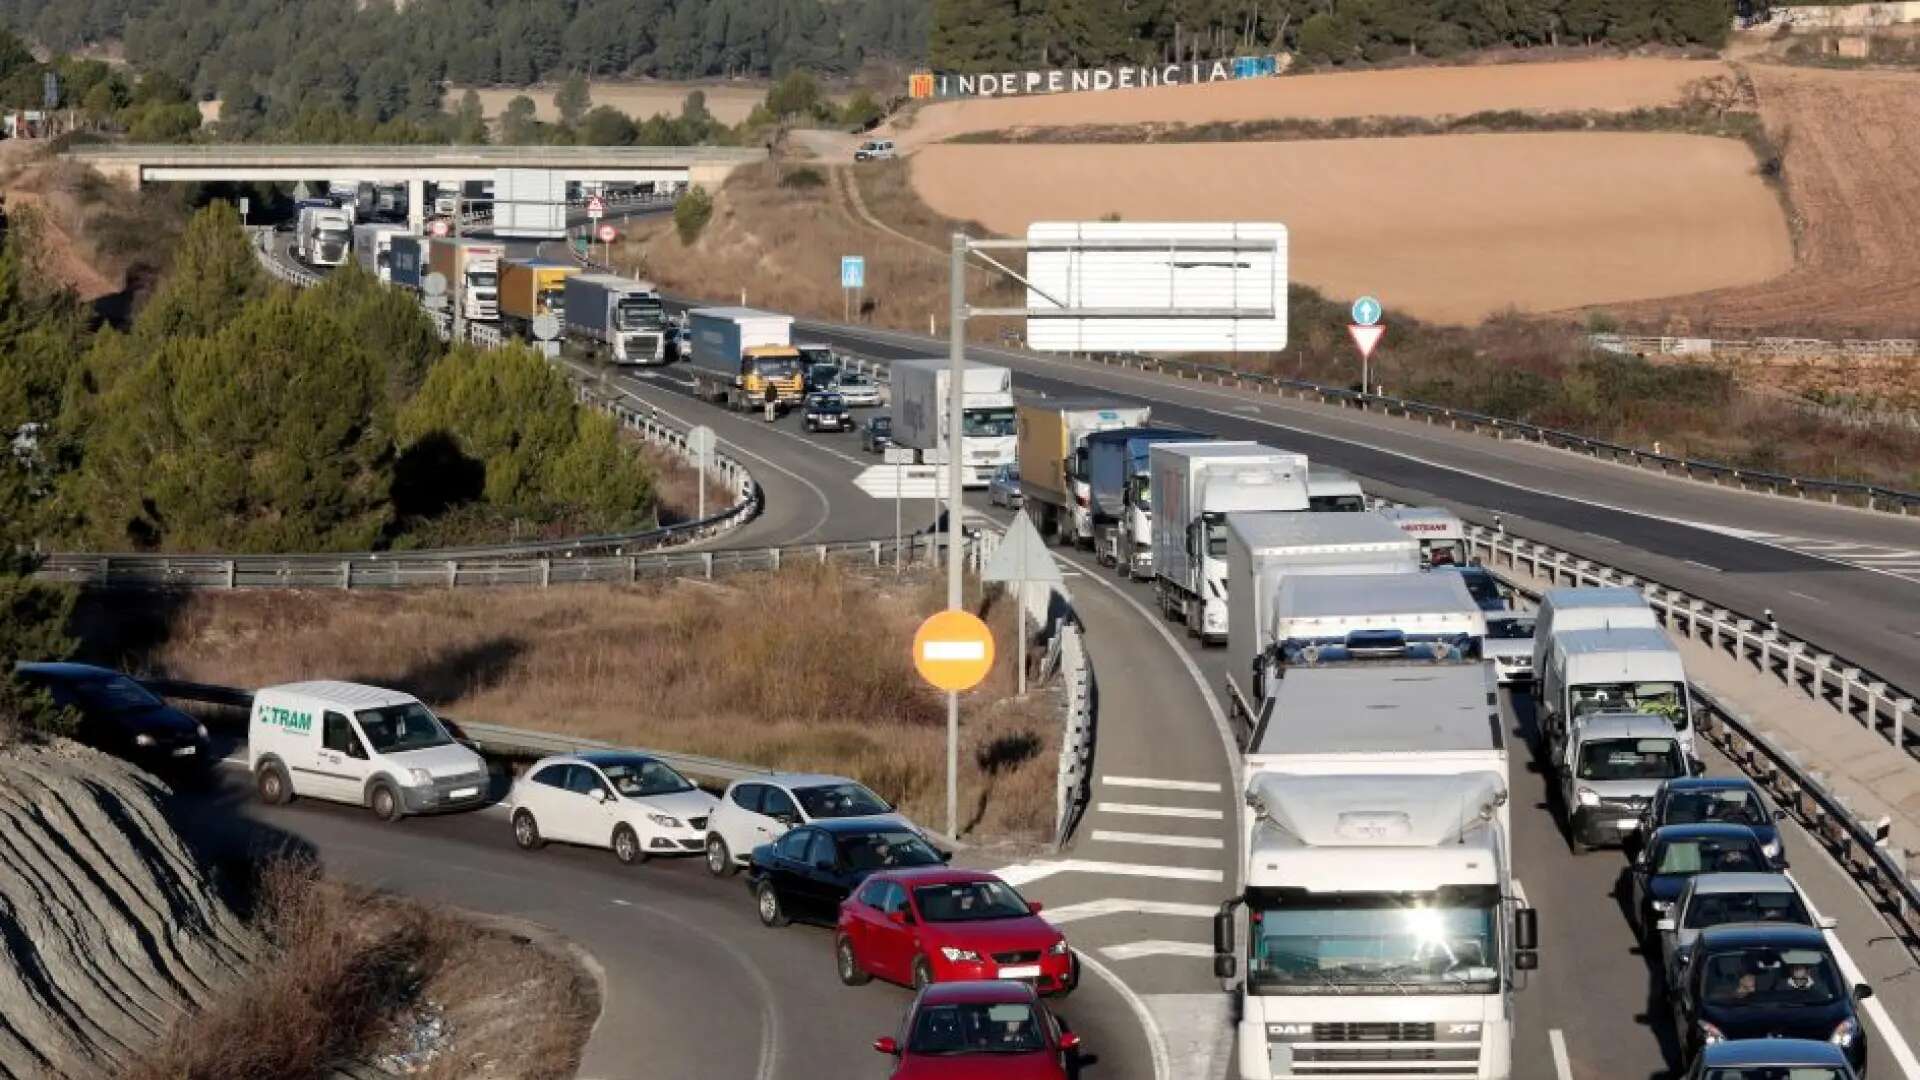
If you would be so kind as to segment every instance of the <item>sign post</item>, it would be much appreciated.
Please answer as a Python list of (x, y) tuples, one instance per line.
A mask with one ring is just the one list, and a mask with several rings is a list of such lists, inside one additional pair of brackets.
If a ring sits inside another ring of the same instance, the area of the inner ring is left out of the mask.
[(923, 622), (913, 638), (913, 658), (918, 672), (934, 687), (947, 691), (949, 711), (946, 802), (946, 830), (949, 837), (956, 836), (958, 819), (957, 768), (958, 754), (958, 692), (976, 687), (992, 669), (994, 646), (989, 628), (976, 616), (956, 606), (931, 616)]
[(864, 288), (864, 256), (842, 256), (840, 273), (843, 292), (843, 322), (850, 322), (853, 305), (853, 297)]
[(1023, 508), (1016, 514), (1000, 544), (982, 572), (982, 581), (1015, 583), (1016, 593), (1019, 650), (1018, 657), (1018, 695), (1026, 694), (1026, 590), (1029, 583), (1052, 585), (1062, 582), (1062, 578), (1056, 562)]
[(1360, 354), (1362, 365), (1361, 389), (1363, 396), (1361, 404), (1365, 407), (1364, 395), (1372, 393), (1370, 377), (1370, 357), (1384, 335), (1385, 327), (1380, 322), (1383, 310), (1379, 301), (1371, 296), (1362, 296), (1354, 301), (1351, 308), (1352, 323), (1348, 327), (1351, 336)]
[(906, 473), (905, 466), (914, 464), (915, 453), (911, 448), (899, 447), (886, 447), (882, 453), (885, 463), (894, 467), (895, 487), (894, 493), (895, 511), (895, 559), (896, 577), (900, 572), (902, 561), (902, 504)]
[(698, 493), (697, 504), (698, 508), (696, 520), (704, 521), (706, 517), (706, 504), (705, 495), (707, 468), (716, 439), (714, 431), (705, 425), (698, 425), (688, 430), (686, 438), (689, 449), (696, 455), (698, 476), (697, 483)]
[(617, 237), (617, 231), (612, 224), (604, 224), (598, 227), (597, 234), (603, 245), (603, 263), (610, 266), (610, 245)]

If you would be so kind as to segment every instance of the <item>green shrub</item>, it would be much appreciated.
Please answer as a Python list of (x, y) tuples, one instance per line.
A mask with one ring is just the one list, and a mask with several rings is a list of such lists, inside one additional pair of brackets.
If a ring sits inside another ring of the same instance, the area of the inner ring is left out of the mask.
[(826, 184), (825, 178), (819, 170), (809, 166), (801, 166), (785, 171), (779, 182), (782, 187), (799, 190), (820, 188)]
[(673, 214), (675, 229), (683, 244), (690, 246), (696, 243), (713, 214), (713, 198), (703, 187), (693, 186), (676, 203)]

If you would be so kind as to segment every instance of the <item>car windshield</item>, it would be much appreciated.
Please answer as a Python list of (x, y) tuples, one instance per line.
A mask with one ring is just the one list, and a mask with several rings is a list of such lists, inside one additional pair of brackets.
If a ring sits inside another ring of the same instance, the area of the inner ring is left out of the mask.
[(1671, 793), (1668, 800), (1663, 824), (1684, 824), (1704, 822), (1723, 822), (1753, 826), (1769, 824), (1770, 816), (1754, 790), (1744, 787), (1723, 789), (1678, 791)]
[(903, 829), (893, 829), (839, 837), (839, 850), (843, 861), (849, 868), (860, 871), (872, 871), (895, 868), (938, 865), (941, 861), (939, 854), (918, 835)]
[(1365, 893), (1315, 894), (1302, 889), (1250, 889), (1251, 951), (1248, 963), (1249, 989), (1256, 994), (1311, 994), (1362, 986), (1364, 992), (1486, 992), (1498, 984), (1496, 918), (1500, 897), (1493, 886), (1460, 886), (1422, 894)]
[(74, 693), (83, 709), (89, 713), (106, 714), (161, 706), (161, 702), (155, 695), (129, 677), (117, 676), (83, 680), (72, 684)]
[(1750, 948), (1714, 954), (1706, 961), (1702, 985), (1702, 999), (1710, 1005), (1770, 1008), (1819, 1006), (1828, 1005), (1842, 999), (1842, 984), (1824, 950), (1808, 948)]
[(1027, 903), (1013, 888), (999, 881), (972, 881), (923, 886), (913, 889), (917, 908), (927, 922), (955, 922), (978, 921), (1022, 917), (1030, 914)]
[(844, 406), (843, 399), (837, 395), (820, 394), (815, 396), (815, 407), (821, 410), (830, 411), (841, 410)]
[(1744, 1065), (1721, 1068), (1708, 1068), (1701, 1074), (1702, 1080), (1851, 1080), (1851, 1073), (1841, 1071), (1838, 1067), (1815, 1065)]
[(966, 408), (963, 413), (963, 437), (1003, 437), (1015, 435), (1015, 413), (1012, 407)]
[(1366, 508), (1364, 498), (1359, 495), (1345, 494), (1347, 495), (1327, 495), (1309, 496), (1309, 511), (1314, 512), (1364, 512)]
[(1683, 925), (1685, 929), (1698, 930), (1730, 923), (1771, 922), (1799, 925), (1811, 925), (1811, 920), (1796, 893), (1783, 891), (1740, 893), (1697, 893), (1689, 904)]
[(1681, 749), (1675, 740), (1667, 738), (1604, 738), (1583, 742), (1580, 747), (1577, 776), (1582, 779), (1601, 781), (1658, 780), (1685, 776), (1687, 772)]
[(416, 702), (359, 711), (355, 716), (373, 750), (382, 753), (397, 753), (448, 745), (454, 741), (426, 707)]
[(959, 1003), (922, 1006), (917, 1013), (907, 1049), (911, 1055), (950, 1055), (980, 1053), (1031, 1053), (1045, 1050), (1047, 1046), (1039, 1021), (1031, 1006), (1025, 1003)]
[(639, 798), (673, 794), (695, 790), (695, 785), (669, 766), (654, 759), (636, 759), (601, 765), (601, 770), (619, 794), (626, 797)]
[(1750, 837), (1735, 838), (1679, 838), (1662, 841), (1650, 861), (1655, 875), (1688, 875), (1706, 873), (1751, 872), (1764, 868), (1761, 852)]
[(1209, 513), (1204, 515), (1206, 535), (1206, 553), (1209, 558), (1224, 559), (1227, 553), (1227, 529), (1224, 513)]
[(871, 381), (864, 375), (856, 373), (842, 373), (838, 379), (838, 385), (843, 387), (864, 389), (872, 385)]
[(1569, 687), (1571, 714), (1576, 717), (1593, 713), (1636, 713), (1661, 716), (1672, 722), (1677, 730), (1684, 730), (1686, 726), (1683, 689), (1678, 682), (1625, 682), (1602, 684), (1582, 684)]
[(1503, 618), (1499, 619), (1489, 619), (1487, 637), (1495, 639), (1512, 640), (1520, 640), (1531, 639), (1535, 632), (1535, 620), (1531, 618)]
[(871, 430), (878, 434), (885, 434), (890, 432), (891, 426), (890, 418), (886, 417), (875, 417), (870, 422)]
[(1498, 580), (1488, 573), (1465, 572), (1460, 575), (1471, 597), (1482, 607), (1504, 608), (1505, 602)]
[(889, 813), (893, 808), (862, 785), (848, 781), (793, 789), (792, 793), (809, 819), (853, 817)]

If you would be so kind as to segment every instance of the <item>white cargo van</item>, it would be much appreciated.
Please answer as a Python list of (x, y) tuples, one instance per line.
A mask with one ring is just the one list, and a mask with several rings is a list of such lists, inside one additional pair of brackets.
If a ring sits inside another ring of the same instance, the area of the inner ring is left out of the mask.
[(482, 757), (456, 742), (430, 710), (407, 693), (347, 682), (313, 681), (264, 688), (254, 694), (248, 729), (248, 760), (261, 799), (271, 804), (285, 803), (297, 795), (370, 807), (382, 819), (392, 821), (406, 815), (468, 808), (482, 803), (488, 792), (488, 773)]
[(1557, 588), (1547, 590), (1541, 595), (1535, 625), (1533, 644), (1533, 670), (1536, 674), (1545, 670), (1551, 640), (1555, 633), (1599, 629), (1660, 629), (1660, 624), (1639, 589), (1621, 586)]
[(1664, 632), (1656, 629), (1632, 628), (1564, 631), (1554, 634), (1545, 670), (1535, 673), (1541, 688), (1540, 715), (1555, 764), (1562, 762), (1570, 726), (1585, 715), (1637, 713), (1667, 718), (1689, 757), (1697, 757), (1691, 721), (1693, 705), (1682, 656)]

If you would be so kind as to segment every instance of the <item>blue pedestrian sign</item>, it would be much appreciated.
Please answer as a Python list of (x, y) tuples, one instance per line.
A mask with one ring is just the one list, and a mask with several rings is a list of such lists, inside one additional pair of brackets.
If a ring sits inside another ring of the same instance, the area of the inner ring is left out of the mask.
[(1382, 306), (1374, 296), (1362, 296), (1354, 301), (1351, 308), (1351, 316), (1354, 324), (1362, 326), (1372, 326), (1378, 322), (1382, 314)]
[(843, 256), (841, 260), (840, 278), (843, 289), (864, 289), (864, 256)]

